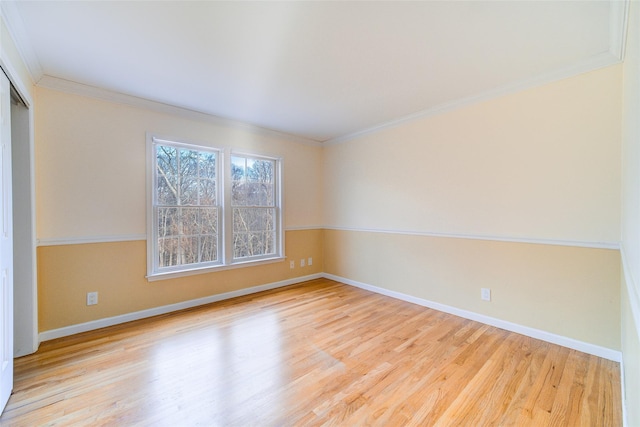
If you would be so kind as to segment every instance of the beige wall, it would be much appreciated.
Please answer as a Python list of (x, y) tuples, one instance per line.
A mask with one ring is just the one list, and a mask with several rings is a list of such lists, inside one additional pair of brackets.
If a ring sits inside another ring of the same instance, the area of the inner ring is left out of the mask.
[[(497, 318), (616, 350), (620, 350), (620, 258), (617, 250), (577, 247), (604, 242), (615, 249), (620, 235), (620, 204), (621, 66), (610, 67), (405, 124), (325, 148), (325, 222), (330, 229), (325, 235), (325, 271), (335, 275)], [(566, 244), (570, 246), (490, 241), (494, 238)], [(492, 288), (493, 302), (483, 303), (480, 299), (480, 287)], [(487, 241), (453, 238), (486, 236)], [(416, 235), (405, 235), (398, 231), (411, 231)]]
[[(320, 147), (213, 122), (164, 113), (39, 87), (36, 121), (37, 214), (38, 236), (46, 246), (61, 241), (77, 244), (39, 247), (40, 329), (45, 331), (105, 317), (322, 271), (614, 349), (620, 349), (620, 273), (618, 252), (612, 250), (541, 244), (494, 242), (492, 238), (614, 245), (618, 242), (620, 225), (620, 162), (622, 66), (614, 66), (408, 123), (336, 145)], [(290, 271), (285, 263), (151, 283), (144, 281), (145, 186), (145, 132), (212, 144), (253, 150), (284, 157), (286, 247), (291, 256), (320, 258), (309, 271)], [(474, 236), (488, 236), (488, 240), (403, 235), (396, 231)], [(124, 240), (138, 236), (138, 240), (80, 245), (79, 239), (108, 238)], [(84, 305), (85, 293), (98, 289), (101, 303), (95, 308)], [(483, 304), (479, 298), (479, 287), (492, 288), (494, 301)], [(119, 254), (128, 254), (121, 269), (110, 268)], [(391, 231), (387, 233), (362, 232), (369, 229)], [(129, 288), (134, 298), (122, 297)], [(324, 223), (330, 230), (318, 231)]]
[[(145, 131), (223, 146), (229, 145), (284, 156), (286, 242), (289, 259), (314, 257), (314, 266), (289, 270), (287, 262), (150, 283), (145, 280), (145, 241), (40, 246), (38, 253), (40, 331), (45, 331), (102, 318), (324, 271), (400, 292), (623, 351), (629, 425), (640, 425), (640, 351), (639, 326), (640, 312), (640, 121), (640, 6), (631, 1), (625, 65), (611, 67), (388, 129), (341, 144), (322, 148), (228, 126), (40, 88), (36, 90), (4, 23), (0, 19), (0, 62), (22, 82), (21, 90), (36, 103), (37, 236), (45, 242), (140, 236), (145, 233)], [(576, 242), (617, 243), (622, 229), (624, 275), (616, 265), (617, 251), (576, 247), (343, 230), (338, 229), (402, 231)], [(89, 307), (84, 304), (86, 291), (100, 291), (100, 305)], [(492, 287), (492, 303), (479, 301), (479, 287)]]
[(622, 344), (627, 415), (628, 426), (640, 425), (640, 351), (640, 190), (640, 21), (640, 3), (631, 1), (629, 14), (626, 54), (623, 69), (623, 127), (622, 141), (623, 157), (622, 168), (623, 172), (622, 193), (622, 249), (624, 274), (621, 288), (622, 298)]
[(598, 242), (618, 242), (620, 223), (620, 144), (621, 66), (612, 66), (604, 69), (391, 128), (341, 144), (327, 147), (325, 151), (325, 220), (327, 226), (366, 229), (380, 229)]
[(302, 144), (286, 139), (202, 120), (201, 121), (38, 87), (38, 105), (36, 116), (37, 230), (39, 239), (69, 239), (102, 236), (138, 235), (146, 233), (146, 150), (146, 132), (221, 147), (231, 147), (283, 157), (284, 171), (285, 227), (292, 228), (321, 225), (322, 188), (320, 147)]
[[(318, 227), (322, 222), (321, 147), (303, 144), (286, 138), (217, 123), (210, 120), (199, 120), (38, 87), (36, 118), (37, 233), (42, 245), (38, 248), (39, 298), (39, 328), (41, 332), (99, 319), (317, 273), (322, 271), (322, 232)], [(286, 261), (248, 268), (240, 268), (170, 280), (150, 282), (146, 281), (146, 247), (143, 239), (146, 232), (146, 132), (223, 147), (230, 147), (282, 157), (284, 168), (284, 207)], [(86, 292), (99, 291), (99, 305), (86, 307)], [(299, 259), (313, 257), (312, 267), (299, 268)], [(80, 244), (84, 239), (100, 241), (114, 239), (113, 243)], [(290, 270), (288, 260), (296, 260), (296, 268)]]
[[(350, 231), (325, 230), (325, 271), (348, 279), (514, 323), (615, 350), (620, 350), (620, 301), (619, 294), (620, 260), (618, 251), (613, 250), (422, 236)], [(492, 300), (488, 303), (480, 299), (480, 288), (490, 288)]]

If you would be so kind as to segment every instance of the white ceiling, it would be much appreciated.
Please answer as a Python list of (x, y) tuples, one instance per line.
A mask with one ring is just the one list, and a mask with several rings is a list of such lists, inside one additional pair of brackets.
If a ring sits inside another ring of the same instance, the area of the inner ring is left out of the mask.
[(495, 1), (333, 2), (95, 1), (5, 1), (4, 14), (36, 81), (48, 76), (181, 107), (319, 141), (335, 140), (459, 103), (607, 65), (620, 60), (625, 3), (616, 1)]

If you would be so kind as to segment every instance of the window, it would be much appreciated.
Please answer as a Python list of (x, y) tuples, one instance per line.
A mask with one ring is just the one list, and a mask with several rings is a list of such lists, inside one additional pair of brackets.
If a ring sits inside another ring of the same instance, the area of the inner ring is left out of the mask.
[(231, 198), (233, 229), (233, 259), (237, 260), (256, 257), (273, 256), (276, 252), (276, 229), (277, 213), (275, 183), (276, 160), (246, 156), (232, 155), (231, 160)]
[(280, 159), (250, 154), (238, 153), (182, 143), (149, 136), (148, 141), (149, 170), (148, 185), (148, 277), (170, 277), (214, 268), (282, 258), (282, 227), (280, 195)]

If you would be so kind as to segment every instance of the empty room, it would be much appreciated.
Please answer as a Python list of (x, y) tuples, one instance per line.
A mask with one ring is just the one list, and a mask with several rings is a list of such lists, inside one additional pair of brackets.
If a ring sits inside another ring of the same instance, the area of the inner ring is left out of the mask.
[(0, 394), (0, 426), (81, 425), (130, 426), (367, 426), (640, 426), (640, 4), (634, 0), (568, 1), (4, 1), (0, 2), (0, 144), (0, 278)]

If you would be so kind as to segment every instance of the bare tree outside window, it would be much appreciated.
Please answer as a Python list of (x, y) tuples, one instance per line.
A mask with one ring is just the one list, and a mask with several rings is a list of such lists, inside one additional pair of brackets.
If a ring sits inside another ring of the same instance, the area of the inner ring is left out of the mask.
[(204, 145), (193, 145), (178, 141), (162, 139), (149, 135), (147, 141), (147, 153), (149, 157), (148, 183), (148, 215), (147, 276), (149, 281), (189, 274), (211, 271), (219, 267), (245, 266), (255, 262), (270, 262), (282, 259), (283, 253), (281, 190), (281, 159), (252, 154), (240, 154), (229, 148), (223, 150)]
[(155, 162), (156, 174), (155, 214), (157, 222), (158, 268), (199, 263), (214, 262), (219, 259), (218, 242), (218, 218), (216, 153), (156, 144)]
[(276, 254), (276, 199), (274, 174), (276, 169), (275, 161), (270, 159), (255, 158), (247, 156), (233, 155), (231, 159), (233, 226), (233, 255), (234, 259)]

